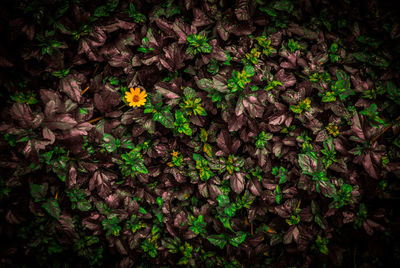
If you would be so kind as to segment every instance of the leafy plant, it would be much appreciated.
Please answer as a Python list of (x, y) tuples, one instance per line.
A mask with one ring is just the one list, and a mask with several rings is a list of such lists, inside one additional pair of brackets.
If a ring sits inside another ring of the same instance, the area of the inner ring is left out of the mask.
[(123, 175), (127, 177), (134, 177), (138, 174), (141, 173), (146, 174), (149, 172), (144, 164), (144, 160), (140, 152), (140, 148), (136, 147), (129, 152), (121, 155), (120, 168)]
[(189, 229), (195, 233), (197, 235), (201, 234), (202, 235), (206, 234), (206, 222), (204, 222), (204, 218), (203, 215), (199, 215), (196, 220), (195, 216), (189, 215), (188, 220), (189, 218), (189, 225), (190, 225)]
[(129, 6), (129, 10), (127, 12), (129, 17), (134, 19), (135, 23), (144, 23), (146, 20), (146, 16), (138, 11), (136, 9), (133, 3), (130, 3)]
[(348, 97), (352, 95), (355, 95), (354, 91), (350, 88), (350, 79), (346, 73), (340, 70), (336, 72), (337, 80), (332, 83), (331, 87), (331, 91), (329, 91), (325, 92), (322, 98), (322, 102), (329, 102), (336, 101), (339, 96), (340, 100), (344, 100)]
[(258, 51), (257, 48), (253, 48), (250, 52), (251, 53), (246, 53), (245, 56), (246, 60), (253, 64), (257, 64), (258, 62), (259, 57), (260, 59), (261, 54), (262, 53)]
[(71, 208), (74, 209), (76, 208), (80, 210), (81, 211), (89, 211), (91, 208), (92, 207), (90, 201), (87, 200), (86, 197), (87, 196), (84, 190), (82, 189), (75, 189), (75, 188), (67, 192), (67, 196), (68, 196), (72, 204), (71, 203)]
[(263, 130), (257, 137), (255, 144), (258, 149), (264, 149), (266, 145), (267, 141), (271, 140), (273, 135), (270, 133), (266, 134)]
[(183, 112), (184, 112), (189, 116), (193, 114), (196, 115), (206, 116), (207, 114), (205, 110), (201, 105), (201, 98), (197, 98), (195, 90), (189, 87), (184, 88), (184, 94), (183, 101), (180, 105), (180, 108), (181, 106)]
[(132, 215), (130, 219), (126, 221), (126, 228), (132, 232), (134, 235), (139, 229), (143, 228), (146, 228), (147, 225), (141, 220), (140, 221), (136, 215)]
[(340, 208), (353, 202), (352, 193), (353, 189), (351, 185), (344, 183), (339, 187), (341, 188), (337, 191), (336, 195), (333, 196), (333, 200), (330, 205), (330, 207), (339, 208)]
[(288, 170), (281, 166), (279, 168), (276, 166), (272, 168), (272, 173), (273, 175), (278, 177), (279, 179), (279, 184), (285, 183), (287, 180)]
[(338, 53), (338, 49), (339, 47), (337, 43), (332, 43), (329, 49), (329, 57), (331, 62), (334, 63), (338, 62), (340, 59), (340, 55), (336, 54)]
[(278, 81), (272, 80), (274, 81), (269, 81), (267, 86), (264, 87), (264, 90), (269, 91), (277, 87), (278, 86), (282, 86), (283, 84), (279, 81)]
[(275, 50), (272, 46), (271, 48), (271, 40), (267, 38), (267, 36), (263, 34), (264, 35), (259, 36), (255, 38), (258, 43), (258, 44), (262, 49), (262, 53), (266, 56), (270, 56), (274, 53), (276, 53), (276, 48)]
[(108, 0), (106, 4), (98, 7), (94, 10), (93, 16), (98, 18), (102, 17), (106, 17), (111, 16), (111, 14), (117, 7), (119, 3), (119, 0)]
[(61, 147), (56, 146), (53, 149), (46, 152), (40, 154), (40, 159), (41, 163), (46, 164), (46, 169), (52, 171), (57, 175), (60, 180), (65, 181), (66, 177), (67, 169), (67, 165), (69, 161), (69, 157), (67, 156), (67, 152)]
[(250, 76), (251, 78), (255, 73), (253, 67), (249, 65), (246, 65), (243, 70), (239, 72), (235, 70), (232, 71), (232, 76), (228, 81), (228, 86), (230, 89), (231, 93), (232, 93), (243, 90), (247, 84), (251, 82)]
[(210, 179), (214, 174), (211, 170), (208, 164), (208, 162), (204, 157), (200, 155), (195, 153), (194, 155), (193, 153), (193, 159), (195, 160), (196, 164), (196, 168), (199, 172), (200, 179), (203, 181), (206, 181)]
[(52, 72), (52, 75), (58, 78), (62, 78), (66, 77), (69, 73), (70, 72), (70, 68), (65, 68), (67, 69), (64, 69), (57, 71)]
[(321, 149), (321, 153), (323, 154), (322, 161), (326, 168), (328, 168), (332, 163), (337, 161), (336, 158), (336, 153), (333, 142), (332, 138), (328, 138), (325, 142), (324, 140), (324, 147), (325, 148)]
[(120, 221), (117, 216), (118, 215), (110, 215), (105, 219), (103, 219), (101, 223), (102, 223), (103, 228), (106, 232), (107, 237), (108, 236), (112, 235), (117, 236), (119, 236), (121, 230), (121, 226), (119, 226)]
[(372, 126), (377, 127), (378, 127), (381, 125), (386, 125), (385, 121), (379, 116), (379, 114), (377, 106), (375, 103), (372, 103), (371, 105), (360, 112), (360, 114), (365, 115), (368, 119)]
[(339, 129), (337, 125), (333, 123), (330, 123), (326, 128), (326, 129), (328, 132), (328, 134), (334, 137), (335, 137), (339, 136), (340, 132), (339, 133)]
[(176, 110), (175, 113), (175, 120), (174, 125), (179, 133), (183, 133), (189, 136), (192, 136), (192, 130), (188, 121), (181, 110)]
[(223, 249), (227, 243), (228, 243), (236, 247), (237, 247), (242, 243), (243, 243), (247, 235), (246, 233), (239, 231), (241, 232), (237, 232), (236, 235), (232, 236), (229, 236), (225, 234), (213, 235), (208, 236), (207, 238), (210, 243), (214, 245), (219, 247), (219, 248)]
[(16, 101), (18, 103), (24, 104), (22, 103), (29, 104), (36, 104), (38, 101), (36, 97), (36, 95), (33, 91), (29, 91), (26, 93), (20, 92), (10, 96), (12, 100)]
[(79, 238), (75, 238), (74, 241), (73, 248), (75, 252), (77, 252), (78, 256), (80, 256), (84, 257), (89, 260), (89, 264), (92, 265), (102, 265), (103, 255), (103, 248), (102, 246), (94, 247), (93, 245), (99, 244), (100, 239), (96, 236), (90, 236), (86, 235), (86, 236), (81, 235)]
[(218, 61), (213, 58), (212, 58), (208, 64), (207, 66), (207, 70), (210, 74), (215, 75), (217, 74), (219, 70), (219, 66)]
[(137, 50), (137, 51), (145, 53), (148, 53), (155, 50), (153, 47), (149, 47), (149, 38), (147, 37), (143, 37), (142, 40), (142, 44)]
[(293, 53), (297, 50), (301, 50), (302, 48), (302, 47), (298, 42), (293, 40), (294, 39), (289, 39), (288, 43), (288, 47), (291, 52)]
[(329, 242), (329, 239), (325, 237), (322, 238), (319, 234), (314, 242), (316, 243), (311, 246), (313, 247), (311, 248), (316, 249), (320, 252), (326, 255), (328, 255), (329, 251), (327, 246)]

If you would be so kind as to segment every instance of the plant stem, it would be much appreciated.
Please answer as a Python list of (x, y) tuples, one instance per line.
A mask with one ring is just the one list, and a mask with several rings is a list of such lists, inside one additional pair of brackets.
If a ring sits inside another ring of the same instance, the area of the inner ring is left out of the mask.
[(100, 120), (104, 118), (104, 116), (99, 116), (101, 117), (98, 117), (87, 122), (88, 123), (92, 123)]
[(90, 87), (88, 86), (82, 91), (81, 95), (82, 95), (87, 91), (88, 91)]
[[(394, 122), (391, 122), (382, 132), (373, 138), (370, 142), (371, 144), (373, 143), (381, 136), (386, 132), (393, 126)], [(397, 121), (400, 120), (400, 116), (399, 116), (393, 121)]]

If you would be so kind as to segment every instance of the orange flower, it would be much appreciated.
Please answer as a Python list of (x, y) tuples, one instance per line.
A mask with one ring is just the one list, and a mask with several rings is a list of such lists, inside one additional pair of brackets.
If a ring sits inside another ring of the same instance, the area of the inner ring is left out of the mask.
[(126, 101), (130, 104), (128, 105), (134, 107), (139, 107), (145, 104), (146, 102), (146, 100), (147, 94), (145, 90), (141, 91), (139, 87), (134, 88), (136, 89), (130, 88), (130, 93), (129, 91), (125, 92), (125, 97)]
[(172, 150), (174, 151), (170, 154), (174, 157), (178, 157), (179, 153), (179, 152)]

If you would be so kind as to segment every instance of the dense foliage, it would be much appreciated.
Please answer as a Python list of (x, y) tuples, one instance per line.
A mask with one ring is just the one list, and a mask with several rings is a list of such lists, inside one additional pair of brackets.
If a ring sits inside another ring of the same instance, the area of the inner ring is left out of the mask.
[(52, 267), (78, 266), (135, 267), (173, 267), (177, 266), (210, 267), (267, 267), (352, 266), (373, 267), (400, 262), (399, 232), (400, 212), (394, 202), (399, 198), (400, 156), (400, 37), (399, 14), (386, 1), (258, 0), (217, 1), (213, 0), (124, 1), (52, 0), (6, 1), (7, 8), (1, 9), (1, 22), (0, 77), (1, 81), (0, 166), (0, 265), (26, 267), (35, 264)]

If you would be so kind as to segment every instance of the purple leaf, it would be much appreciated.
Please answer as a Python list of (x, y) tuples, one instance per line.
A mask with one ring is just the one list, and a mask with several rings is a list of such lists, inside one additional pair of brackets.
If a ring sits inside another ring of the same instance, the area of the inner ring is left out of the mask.
[(14, 103), (12, 107), (11, 108), (11, 117), (18, 122), (21, 127), (26, 128), (28, 129), (32, 127), (32, 121), (34, 120), (34, 116), (30, 108), (27, 104)]
[(42, 131), (43, 138), (46, 139), (50, 140), (50, 144), (53, 144), (55, 140), (55, 136), (54, 134), (49, 128), (45, 127), (44, 127)]
[(69, 114), (58, 114), (60, 115), (56, 115), (53, 117), (48, 119), (45, 123), (48, 128), (52, 130), (58, 129), (62, 130), (66, 130), (71, 129), (78, 124), (77, 123)]
[(351, 127), (352, 130), (360, 139), (365, 140), (366, 138), (364, 134), (363, 128), (364, 126), (363, 121), (363, 117), (357, 113), (354, 116), (352, 121), (353, 123)]
[(193, 14), (194, 20), (192, 21), (192, 25), (196, 27), (199, 27), (207, 25), (212, 23), (212, 21), (201, 9), (195, 8), (193, 10)]
[(231, 153), (229, 148), (231, 144), (231, 138), (230, 134), (226, 131), (225, 130), (221, 130), (217, 138), (217, 143), (218, 147), (222, 150), (227, 154)]
[(249, 20), (250, 18), (248, 5), (248, 1), (246, 0), (239, 0), (237, 4), (237, 6), (234, 11), (237, 19), (240, 21), (242, 21)]
[(373, 165), (370, 153), (366, 153), (363, 158), (363, 159), (362, 163), (366, 171), (371, 177), (375, 179), (379, 179), (376, 169), (374, 167), (374, 163)]
[(274, 80), (280, 81), (283, 85), (284, 89), (285, 88), (293, 86), (296, 82), (296, 79), (293, 73), (286, 73), (284, 69), (280, 69), (276, 74), (275, 73)]
[(178, 44), (185, 44), (187, 41), (187, 35), (195, 34), (197, 32), (195, 27), (193, 25), (189, 25), (183, 22), (184, 21), (180, 18), (176, 18), (176, 19), (173, 24), (172, 27), (173, 30), (178, 37)]
[(230, 185), (232, 190), (238, 194), (240, 194), (244, 189), (245, 181), (244, 174), (240, 172), (238, 172), (232, 175), (230, 179)]
[(82, 97), (81, 95), (81, 91), (80, 86), (81, 88), (81, 83), (77, 81), (74, 77), (74, 76), (69, 74), (68, 76), (60, 80), (60, 89), (65, 93), (74, 101), (80, 103)]

